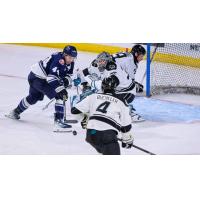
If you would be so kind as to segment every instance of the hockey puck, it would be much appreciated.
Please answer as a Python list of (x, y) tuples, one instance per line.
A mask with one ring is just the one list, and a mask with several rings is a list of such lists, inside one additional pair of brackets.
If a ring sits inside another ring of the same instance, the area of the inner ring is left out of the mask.
[(74, 136), (77, 135), (77, 131), (73, 130), (75, 131), (72, 132)]

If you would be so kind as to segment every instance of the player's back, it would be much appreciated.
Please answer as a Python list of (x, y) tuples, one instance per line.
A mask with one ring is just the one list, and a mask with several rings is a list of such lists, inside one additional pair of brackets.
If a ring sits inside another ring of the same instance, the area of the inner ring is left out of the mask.
[(130, 53), (116, 53), (118, 54), (113, 54), (113, 58), (117, 65), (121, 67), (121, 69), (125, 71), (129, 76), (131, 79), (135, 79), (135, 76), (138, 66), (134, 60), (133, 55)]
[(89, 115), (90, 116), (87, 128), (91, 129), (104, 130), (113, 129), (113, 128), (118, 131), (119, 131), (122, 123), (121, 119), (121, 115), (125, 112), (129, 117), (129, 110), (127, 106), (124, 103), (117, 95), (107, 94), (98, 93), (90, 96)]

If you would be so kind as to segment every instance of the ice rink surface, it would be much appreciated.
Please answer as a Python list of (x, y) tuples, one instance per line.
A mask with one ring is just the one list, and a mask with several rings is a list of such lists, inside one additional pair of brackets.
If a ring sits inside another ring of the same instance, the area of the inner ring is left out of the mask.
[[(98, 154), (90, 145), (85, 142), (85, 131), (81, 129), (79, 123), (73, 127), (78, 131), (78, 135), (74, 136), (70, 133), (53, 133), (53, 114), (54, 110), (52, 104), (47, 110), (42, 111), (43, 106), (49, 101), (47, 98), (31, 107), (21, 115), (21, 120), (17, 121), (11, 120), (4, 117), (9, 111), (16, 107), (20, 100), (27, 95), (29, 86), (27, 80), (27, 76), (30, 71), (30, 66), (36, 62), (49, 56), (50, 54), (61, 50), (46, 48), (10, 45), (0, 44), (0, 154), (28, 154), (75, 155), (85, 154), (83, 155)], [(134, 105), (136, 109), (147, 121), (142, 123), (133, 124), (135, 140), (135, 144), (150, 151), (160, 155), (189, 155), (200, 154), (200, 96), (177, 94), (170, 95), (156, 96), (149, 99), (145, 97), (139, 97), (135, 99)], [(78, 58), (76, 62), (76, 67), (81, 69), (87, 67), (95, 57), (95, 54), (79, 52)], [(129, 154), (136, 155), (145, 154), (135, 149), (120, 149), (123, 155)], [(145, 62), (143, 62), (138, 70), (137, 79), (140, 80), (145, 70)], [(69, 92), (75, 94), (75, 90)]]

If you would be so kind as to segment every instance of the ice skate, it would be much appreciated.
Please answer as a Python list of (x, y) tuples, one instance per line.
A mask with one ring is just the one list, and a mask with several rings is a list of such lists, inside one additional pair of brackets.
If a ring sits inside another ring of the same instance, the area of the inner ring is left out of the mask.
[(63, 120), (56, 117), (56, 113), (55, 115), (54, 122), (54, 132), (72, 132), (72, 126), (65, 122)]
[(129, 106), (130, 108), (130, 113), (132, 121), (132, 123), (143, 122), (146, 120), (144, 119), (138, 114), (137, 114), (135, 109), (131, 106)]
[(18, 109), (16, 109), (12, 110), (9, 114), (4, 115), (7, 117), (11, 119), (18, 120), (20, 119), (20, 113), (16, 110)]
[(139, 114), (132, 112), (131, 115), (132, 123), (143, 122), (146, 120), (142, 118)]

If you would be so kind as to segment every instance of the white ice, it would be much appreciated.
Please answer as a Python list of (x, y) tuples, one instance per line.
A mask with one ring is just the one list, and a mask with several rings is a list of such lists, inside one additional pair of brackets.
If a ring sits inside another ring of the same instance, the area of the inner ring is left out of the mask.
[[(17, 121), (11, 120), (4, 117), (10, 110), (16, 107), (20, 100), (28, 94), (28, 87), (27, 76), (30, 70), (30, 66), (39, 60), (47, 57), (52, 53), (60, 49), (55, 49), (36, 47), (32, 47), (9, 45), (1, 44), (0, 47), (0, 154), (64, 154), (68, 155), (81, 154), (98, 154), (90, 145), (85, 142), (85, 131), (81, 129), (79, 124), (74, 126), (78, 133), (77, 137), (67, 133), (53, 133), (53, 104), (47, 111), (42, 111), (42, 107), (48, 102), (47, 98), (33, 106), (21, 115), (21, 120)], [(182, 122), (175, 123), (150, 121), (150, 120), (143, 123), (133, 124), (134, 130), (135, 144), (156, 154), (200, 154), (200, 122), (196, 121), (188, 123)], [(200, 96), (184, 95), (164, 95), (164, 96), (153, 97), (159, 99), (166, 101), (183, 103), (198, 106), (200, 105)], [(86, 53), (80, 52), (76, 63), (79, 68), (87, 67), (94, 58), (96, 54), (90, 53)], [(124, 149), (121, 149), (122, 154), (146, 154), (133, 148), (128, 150)], [(140, 80), (144, 71), (145, 62), (143, 62), (138, 72), (137, 79)]]

